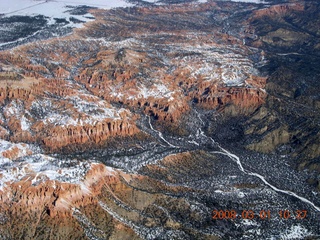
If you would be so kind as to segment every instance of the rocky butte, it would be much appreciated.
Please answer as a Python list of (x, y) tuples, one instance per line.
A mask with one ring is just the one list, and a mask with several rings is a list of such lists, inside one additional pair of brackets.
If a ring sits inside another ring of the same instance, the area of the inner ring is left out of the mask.
[[(73, 31), (70, 35), (31, 42), (0, 52), (0, 239), (261, 239), (282, 237), (286, 239), (316, 239), (319, 235), (319, 188), (320, 157), (318, 70), (320, 45), (318, 28), (320, 4), (315, 1), (264, 4), (210, 1), (203, 3), (186, 3), (172, 4), (165, 2), (161, 5), (141, 3), (139, 7), (118, 8), (109, 10), (91, 9), (94, 20)], [(211, 212), (216, 209), (225, 211), (235, 209), (242, 218), (213, 220)], [(273, 218), (269, 221), (260, 218), (244, 219), (240, 212), (252, 209), (258, 217), (262, 208), (270, 210)], [(300, 209), (308, 210), (308, 218), (298, 221), (293, 214)], [(292, 212), (290, 220), (280, 218), (277, 211), (288, 209)]]

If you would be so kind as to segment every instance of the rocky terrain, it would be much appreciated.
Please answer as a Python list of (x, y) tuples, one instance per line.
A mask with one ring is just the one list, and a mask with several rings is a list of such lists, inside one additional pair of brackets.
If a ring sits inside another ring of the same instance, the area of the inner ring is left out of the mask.
[[(109, 10), (85, 9), (96, 18), (68, 35), (20, 44), (7, 45), (0, 53), (0, 239), (317, 239), (319, 235), (320, 190), (319, 85), (319, 4), (313, 1), (266, 4), (210, 1), (203, 3), (156, 4), (138, 3), (139, 7), (118, 8)], [(214, 210), (235, 210), (239, 215), (233, 219), (212, 219)], [(272, 212), (270, 219), (262, 219), (259, 213), (263, 210)], [(287, 219), (279, 216), (279, 211), (289, 210), (292, 215)], [(241, 213), (250, 210), (254, 211), (254, 218), (244, 218)], [(297, 211), (308, 211), (307, 217), (300, 219)]]

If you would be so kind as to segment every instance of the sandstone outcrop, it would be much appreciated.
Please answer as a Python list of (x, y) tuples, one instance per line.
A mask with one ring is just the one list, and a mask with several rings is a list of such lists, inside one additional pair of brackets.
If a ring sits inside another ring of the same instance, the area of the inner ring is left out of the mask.
[[(66, 80), (59, 79), (26, 77), (27, 78), (16, 80), (0, 80), (7, 85), (0, 89), (0, 101), (4, 108), (4, 116), (5, 122), (0, 123), (3, 125), (1, 132), (3, 136), (17, 142), (31, 142), (43, 144), (48, 149), (52, 151), (73, 144), (80, 144), (89, 143), (98, 145), (112, 136), (120, 136), (124, 137), (136, 134), (138, 130), (134, 122), (136, 118), (131, 114), (123, 109), (116, 110), (109, 104), (94, 96), (79, 94), (81, 90), (81, 86), (69, 86)], [(42, 72), (42, 68), (32, 68), (29, 64), (25, 69), (40, 69)], [(64, 117), (64, 111), (68, 113), (69, 117)], [(10, 133), (3, 127), (7, 126), (10, 131)], [(28, 115), (23, 111), (29, 111)], [(51, 117), (51, 115), (55, 116), (58, 118)]]
[(254, 17), (257, 18), (261, 18), (265, 16), (274, 17), (280, 19), (288, 15), (293, 11), (297, 11), (301, 12), (304, 11), (305, 7), (305, 4), (303, 3), (295, 2), (297, 3), (287, 4), (280, 4), (271, 6), (268, 8), (260, 9), (256, 11), (255, 10)]
[[(259, 158), (256, 166), (249, 166), (254, 151), (294, 158), (300, 168), (309, 168), (318, 171), (319, 146), (318, 113), (308, 101), (318, 104), (317, 91), (307, 87), (312, 78), (318, 80), (318, 75), (311, 76), (316, 68), (319, 44), (316, 40), (307, 45), (315, 50), (310, 56), (303, 47), (311, 38), (319, 35), (317, 31), (304, 31), (305, 27), (314, 29), (313, 24), (294, 18), (308, 8), (308, 4), (298, 3), (267, 6), (219, 1), (195, 4), (156, 5), (138, 8), (105, 10), (91, 9), (96, 19), (68, 36), (28, 44), (0, 53), (0, 139), (0, 163), (0, 238), (11, 239), (217, 239), (225, 238), (239, 239), (257, 226), (244, 224), (242, 219), (212, 221), (212, 209), (253, 209), (258, 213), (262, 206), (275, 208), (274, 199), (286, 202), (286, 208), (293, 201), (284, 194), (276, 194), (252, 173), (268, 171)], [(221, 146), (246, 158), (245, 171), (234, 162), (235, 158), (219, 147)], [(290, 59), (291, 69), (274, 67), (277, 63), (286, 64), (286, 58)], [(301, 68), (309, 74), (304, 78), (297, 75)], [(122, 169), (107, 167), (101, 163), (92, 163), (93, 159)], [(320, 182), (315, 178), (308, 181), (318, 187)], [(308, 66), (299, 64), (308, 58)], [(307, 93), (312, 93), (310, 99), (304, 98)], [(277, 72), (268, 77), (270, 69)], [(260, 233), (264, 234), (265, 228), (259, 228)], [(311, 217), (303, 226), (312, 222)]]
[[(266, 95), (265, 91), (260, 89), (240, 88), (221, 87), (221, 88), (214, 87), (210, 88), (206, 88), (205, 94), (200, 95), (192, 95), (194, 101), (199, 103), (202, 106), (206, 108), (213, 109), (215, 108), (218, 109), (222, 108), (228, 105), (233, 105), (241, 111), (250, 113), (257, 109), (260, 105), (264, 103)], [(200, 96), (199, 98), (196, 96)]]
[[(92, 163), (82, 179), (76, 183), (69, 183), (46, 178), (44, 173), (35, 174), (27, 171), (21, 179), (7, 184), (0, 192), (1, 230), (0, 236), (11, 238), (13, 234), (17, 237), (32, 238), (62, 236), (69, 239), (89, 239), (94, 236), (106, 239), (117, 239), (120, 235), (122, 239), (136, 239), (145, 238), (150, 228), (155, 227), (163, 227), (179, 231), (183, 227), (174, 215), (170, 216), (173, 209), (171, 203), (176, 203), (175, 207), (183, 211), (194, 221), (199, 221), (197, 210), (191, 209), (189, 203), (183, 199), (167, 196), (168, 191), (172, 194), (183, 192), (194, 191), (188, 188), (180, 186), (168, 186), (159, 180), (136, 174), (129, 174), (100, 164)], [(157, 209), (152, 208), (158, 208), (155, 217), (150, 216), (149, 212)], [(184, 154), (181, 158), (188, 159), (193, 155)], [(52, 231), (45, 231), (45, 229), (52, 229)], [(178, 164), (173, 161), (173, 165)], [(19, 216), (20, 221), (16, 221)], [(54, 176), (51, 172), (50, 177)], [(210, 234), (213, 238), (216, 236)], [(199, 232), (197, 234), (204, 235)]]
[(124, 121), (105, 121), (96, 123), (95, 125), (72, 126), (64, 127), (65, 126), (57, 127), (52, 127), (49, 132), (44, 129), (42, 130), (46, 132), (46, 136), (41, 136), (41, 139), (46, 147), (47, 147), (51, 150), (57, 150), (62, 147), (70, 145), (82, 144), (89, 143), (98, 145), (102, 143), (109, 138), (117, 136), (124, 137), (133, 135), (139, 131), (137, 127), (132, 123)]
[[(55, 180), (48, 180), (35, 185), (31, 183), (41, 178), (40, 175), (32, 175), (20, 182), (16, 182), (9, 185), (2, 190), (0, 195), (1, 207), (1, 224), (7, 228), (3, 227), (1, 237), (15, 237), (31, 238), (46, 237), (48, 238), (57, 236), (72, 239), (89, 239), (85, 232), (89, 226), (85, 226), (82, 221), (84, 214), (90, 209), (94, 209), (98, 207), (98, 197), (103, 190), (104, 186), (119, 184), (119, 177), (117, 172), (107, 168), (100, 164), (93, 164), (81, 184), (75, 184), (65, 183)], [(109, 238), (113, 234), (123, 234), (137, 239), (136, 233), (115, 219), (113, 221), (110, 215), (106, 212), (103, 219), (100, 220), (100, 226), (95, 226), (101, 229), (98, 235), (105, 238)], [(57, 232), (44, 231), (48, 227)], [(15, 221), (20, 218), (20, 222)], [(100, 217), (104, 215), (101, 212)], [(83, 214), (79, 210), (84, 212)]]
[[(220, 28), (213, 24), (211, 33), (200, 36), (201, 45), (199, 45), (199, 35), (189, 33), (195, 31), (191, 22), (185, 18), (185, 14), (196, 16), (203, 21), (208, 21), (204, 13), (220, 10), (217, 3), (198, 4), (191, 12), (189, 4), (178, 5), (171, 8), (163, 6), (140, 8), (134, 11), (119, 10), (117, 18), (123, 18), (125, 23), (120, 25), (121, 31), (107, 27), (114, 17), (111, 11), (92, 10), (98, 19), (90, 23), (84, 28), (76, 30), (73, 35), (57, 39), (45, 40), (42, 44), (34, 43), (20, 47), (12, 51), (0, 52), (0, 67), (6, 71), (0, 81), (6, 84), (0, 90), (0, 101), (5, 110), (5, 123), (1, 126), (9, 128), (10, 140), (18, 142), (22, 141), (39, 143), (54, 151), (66, 146), (86, 143), (99, 145), (110, 137), (120, 136), (122, 137), (131, 136), (139, 132), (135, 124), (138, 115), (148, 115), (167, 125), (178, 125), (182, 115), (189, 113), (192, 103), (208, 109), (224, 110), (246, 114), (251, 113), (264, 102), (266, 95), (264, 90), (266, 78), (258, 76), (252, 60), (248, 59), (247, 54), (261, 54), (248, 48), (236, 37), (222, 32)], [(153, 25), (146, 19), (151, 18), (155, 13), (162, 17), (151, 20), (159, 26), (158, 32), (163, 32), (165, 37), (159, 39), (157, 34), (145, 38), (146, 30), (153, 32)], [(186, 21), (185, 30), (166, 21), (166, 17), (173, 13)], [(117, 43), (112, 41), (106, 42), (101, 40), (106, 34), (119, 36), (122, 40)], [(143, 20), (144, 24), (132, 26), (133, 22), (124, 20), (128, 17), (135, 17), (136, 21)], [(118, 24), (118, 20), (114, 19), (113, 24)], [(171, 51), (163, 51), (167, 46)], [(94, 29), (101, 29), (101, 31), (91, 31)], [(116, 112), (125, 112), (122, 115)], [(233, 7), (228, 3), (228, 8)]]

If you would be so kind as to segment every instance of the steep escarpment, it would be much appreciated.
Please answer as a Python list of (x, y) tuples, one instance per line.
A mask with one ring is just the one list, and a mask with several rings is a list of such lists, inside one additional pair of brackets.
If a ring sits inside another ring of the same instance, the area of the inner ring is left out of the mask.
[[(4, 111), (2, 127), (2, 134), (7, 140), (42, 144), (48, 150), (55, 151), (68, 146), (86, 143), (99, 146), (112, 137), (129, 137), (139, 132), (136, 123), (140, 116), (148, 115), (164, 126), (183, 126), (182, 117), (190, 112), (192, 103), (204, 108), (221, 111), (225, 110), (233, 115), (240, 114), (248, 115), (256, 110), (265, 100), (265, 79), (254, 66), (263, 60), (263, 53), (256, 49), (247, 47), (241, 39), (223, 32), (214, 19), (208, 18), (208, 12), (220, 10), (216, 4), (198, 4), (199, 11), (189, 11), (189, 5), (176, 6), (169, 11), (161, 6), (150, 8), (138, 8), (133, 11), (121, 9), (114, 16), (114, 10), (106, 11), (94, 10), (97, 20), (70, 36), (24, 45), (10, 51), (5, 51), (0, 53), (2, 83), (0, 99)], [(173, 21), (184, 22), (183, 28), (178, 24), (173, 26), (168, 19), (171, 12), (175, 12)], [(194, 17), (199, 18), (199, 26), (206, 22), (201, 28), (195, 28), (194, 23), (189, 20)], [(117, 24), (132, 30), (122, 34), (118, 32)], [(151, 29), (155, 23), (160, 27), (156, 32), (144, 32), (145, 28)], [(120, 40), (110, 39), (104, 35), (119, 36)], [(199, 33), (203, 37), (199, 46)], [(256, 55), (255, 59), (247, 56)], [(208, 27), (213, 32), (207, 32)], [(157, 19), (152, 18), (156, 13)]]
[(295, 164), (300, 169), (307, 167), (311, 170), (317, 170), (319, 156), (319, 96), (318, 85), (319, 72), (318, 68), (320, 57), (318, 46), (320, 41), (318, 31), (314, 27), (317, 21), (319, 13), (319, 4), (314, 2), (297, 3), (280, 5), (274, 6), (268, 9), (256, 11), (253, 18), (251, 20), (252, 26), (258, 36), (254, 44), (260, 42), (262, 48), (266, 51), (266, 55), (270, 60), (266, 70), (270, 72), (270, 76), (267, 81), (266, 90), (269, 94), (266, 100), (266, 105), (253, 115), (253, 117), (246, 124), (246, 130), (248, 135), (254, 136), (252, 141), (248, 146), (249, 149), (265, 152), (278, 152), (284, 155), (289, 155), (295, 157)]
[(2, 80), (5, 86), (1, 89), (1, 100), (3, 108), (3, 115), (2, 128), (9, 130), (3, 134), (5, 138), (17, 142), (23, 141), (43, 144), (47, 149), (54, 150), (73, 144), (82, 144), (86, 143), (99, 144), (108, 138), (114, 136), (131, 136), (138, 132), (134, 122), (136, 118), (130, 113), (124, 109), (117, 109), (113, 107), (108, 103), (93, 95), (84, 93), (80, 85), (70, 85), (67, 80), (46, 78), (35, 78), (28, 77), (18, 80)]
[(307, 2), (297, 2), (290, 4), (281, 4), (272, 6), (272, 7), (255, 11), (254, 16), (250, 19), (251, 27), (257, 33), (259, 37), (255, 39), (253, 45), (259, 46), (270, 51), (279, 53), (296, 52), (308, 54), (312, 53), (311, 55), (319, 53), (319, 34), (316, 26), (319, 24), (319, 7), (317, 3), (312, 1), (311, 2), (305, 1)]
[[(68, 36), (36, 42), (0, 52), (0, 238), (7, 239), (19, 238), (38, 239), (238, 239), (275, 236), (298, 229), (306, 236), (313, 236), (318, 231), (317, 208), (319, 201), (315, 188), (309, 188), (306, 183), (319, 187), (318, 175), (294, 171), (290, 165), (295, 162), (297, 167), (319, 170), (319, 103), (318, 82), (319, 48), (318, 33), (304, 12), (318, 16), (311, 6), (312, 2), (274, 5), (232, 2), (224, 2), (147, 6), (136, 8), (91, 11), (97, 19)], [(280, 209), (307, 209), (309, 215), (305, 220), (276, 218)], [(237, 210), (238, 218), (213, 220), (213, 210)], [(272, 221), (259, 218), (262, 209), (270, 209)], [(242, 212), (251, 209), (255, 212), (255, 219), (243, 219)]]
[(247, 112), (251, 113), (264, 102), (266, 94), (264, 90), (256, 89), (230, 88), (226, 87), (220, 88), (215, 87), (211, 88), (206, 88), (205, 92), (199, 98), (195, 97), (193, 98), (195, 102), (199, 102), (199, 105), (208, 108), (216, 108), (218, 109), (223, 108), (229, 105), (233, 105), (235, 109), (239, 109), (239, 112), (236, 111), (232, 114), (236, 115)]
[[(0, 198), (1, 202), (2, 224), (4, 227), (0, 237), (7, 237), (40, 238), (62, 237), (70, 239), (91, 239), (86, 229), (94, 226), (93, 234), (100, 237), (113, 239), (113, 235), (117, 236), (122, 234), (126, 236), (130, 236), (135, 240), (140, 238), (126, 226), (113, 219), (111, 215), (99, 207), (98, 201), (98, 196), (101, 195), (102, 187), (116, 184), (120, 184), (118, 175), (114, 170), (105, 168), (105, 166), (97, 164), (98, 165), (92, 165), (81, 184), (75, 184), (65, 183), (55, 180), (46, 180), (39, 173), (35, 175), (31, 173), (25, 176), (26, 180), (18, 181), (2, 190)], [(103, 218), (98, 221), (87, 213), (93, 210)], [(52, 231), (47, 231), (48, 227)], [(79, 210), (84, 212), (82, 214)], [(87, 215), (89, 219), (84, 216)]]
[(79, 145), (87, 143), (96, 144), (102, 143), (109, 138), (116, 136), (120, 136), (124, 137), (133, 135), (139, 131), (135, 126), (130, 124), (130, 122), (123, 121), (103, 121), (99, 122), (94, 125), (90, 124), (81, 126), (70, 126), (66, 128), (64, 127), (55, 127), (50, 130), (47, 134), (47, 136), (42, 138), (43, 144), (51, 150), (56, 150), (62, 147), (70, 145)]
[[(178, 209), (188, 216), (188, 219), (197, 222), (204, 221), (199, 218), (200, 210), (192, 208), (187, 200), (178, 196), (182, 193), (194, 192), (193, 189), (181, 186), (169, 186), (158, 180), (141, 175), (125, 173), (119, 170), (94, 163), (89, 164), (85, 163), (81, 165), (86, 169), (78, 180), (72, 183), (62, 182), (57, 177), (62, 174), (65, 178), (70, 170), (60, 167), (50, 173), (46, 171), (36, 173), (31, 171), (31, 167), (23, 166), (26, 170), (22, 176), (0, 190), (1, 212), (1, 222), (3, 227), (0, 236), (9, 238), (13, 236), (27, 238), (47, 238), (61, 236), (70, 239), (90, 239), (95, 236), (107, 239), (128, 238), (132, 239), (149, 238), (150, 234), (156, 237), (169, 231), (182, 236), (184, 231), (190, 231), (190, 235), (220, 239), (213, 234), (205, 234), (195, 228), (187, 230), (183, 225), (188, 220), (174, 213)], [(210, 220), (210, 212), (205, 217)], [(191, 154), (185, 157), (191, 160)], [(47, 232), (46, 229), (53, 229)], [(156, 215), (152, 215), (155, 210)]]

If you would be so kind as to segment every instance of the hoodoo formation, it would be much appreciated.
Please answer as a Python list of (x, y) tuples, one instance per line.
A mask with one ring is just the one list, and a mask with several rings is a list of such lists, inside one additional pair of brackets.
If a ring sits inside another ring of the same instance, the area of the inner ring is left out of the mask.
[[(203, 2), (163, 1), (159, 4), (137, 0), (131, 0), (132, 7), (105, 10), (82, 6), (74, 9), (69, 6), (74, 18), (83, 14), (94, 19), (66, 36), (67, 29), (59, 31), (64, 36), (52, 37), (44, 33), (37, 39), (11, 41), (9, 45), (0, 43), (0, 99), (0, 239), (274, 239), (316, 239), (319, 235), (319, 196), (320, 186), (319, 75), (320, 49), (319, 20), (320, 4), (314, 1), (253, 2), (213, 1)], [(235, 209), (237, 217), (221, 215), (219, 220), (213, 220), (212, 211), (217, 210), (224, 212)], [(293, 214), (298, 210), (308, 210), (308, 218), (298, 221)], [(292, 214), (289, 220), (278, 216), (279, 210), (288, 210)], [(261, 217), (261, 209), (269, 210), (273, 218), (266, 220)], [(4, 15), (0, 19), (2, 24), (15, 20)], [(254, 219), (246, 218), (244, 212), (254, 211)]]
[[(266, 96), (265, 87), (265, 80), (254, 67), (255, 63), (246, 56), (250, 54), (259, 54), (257, 50), (249, 48), (233, 37), (233, 42), (215, 27), (211, 30), (217, 33), (206, 34), (200, 41), (199, 36), (186, 30), (165, 28), (168, 23), (158, 24), (165, 29), (159, 31), (164, 37), (159, 39), (158, 35), (150, 34), (147, 38), (143, 29), (154, 23), (147, 23), (141, 29), (137, 26), (130, 31), (130, 36), (123, 36), (124, 40), (107, 43), (100, 34), (115, 34), (113, 28), (107, 27), (103, 30), (92, 33), (92, 29), (100, 28), (103, 23), (107, 26), (113, 13), (96, 11), (97, 21), (92, 22), (71, 36), (28, 44), (9, 51), (4, 51), (0, 54), (2, 73), (1, 101), (4, 109), (5, 125), (12, 132), (10, 139), (16, 142), (37, 142), (52, 150), (74, 144), (83, 144), (88, 142), (101, 143), (111, 136), (131, 136), (138, 132), (135, 122), (138, 118), (134, 112), (142, 110), (144, 114), (149, 115), (166, 124), (179, 124), (182, 115), (189, 113), (191, 101), (207, 109), (221, 109), (228, 105), (234, 105), (237, 112), (249, 114), (262, 104)], [(138, 8), (132, 17), (140, 18), (159, 13), (161, 6), (147, 11), (143, 8)], [(207, 12), (217, 7), (209, 5), (202, 11)], [(120, 17), (128, 17), (129, 13), (120, 11)], [(113, 103), (120, 103), (123, 108), (113, 107)], [(184, 9), (188, 6), (175, 7), (180, 15), (179, 8)], [(201, 10), (192, 14), (201, 14)], [(16, 76), (11, 79), (5, 76)], [(20, 113), (12, 114), (12, 110)], [(174, 43), (170, 44), (170, 38)]]

